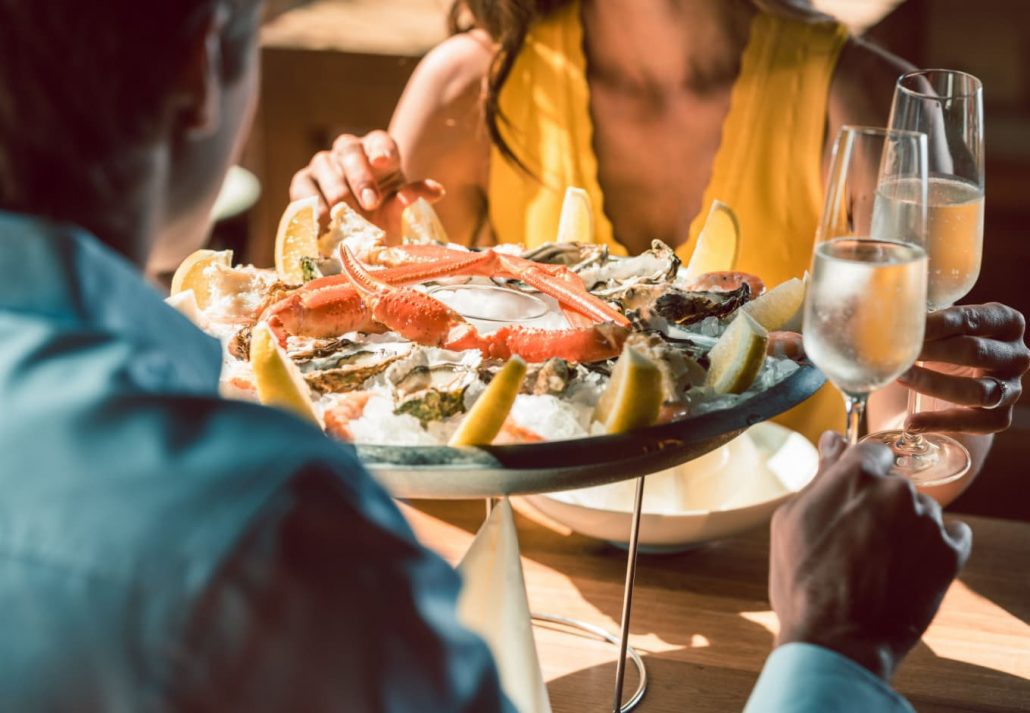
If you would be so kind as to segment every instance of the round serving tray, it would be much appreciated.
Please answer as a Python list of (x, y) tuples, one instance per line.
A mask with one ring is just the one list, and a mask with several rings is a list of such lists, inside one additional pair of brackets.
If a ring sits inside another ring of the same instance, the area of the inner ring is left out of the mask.
[(810, 363), (803, 363), (797, 371), (767, 390), (750, 397), (733, 407), (621, 434), (527, 444), (466, 448), (439, 446), (356, 446), (360, 458), (394, 497), (405, 498), (450, 499), (495, 497), (560, 491), (608, 483), (644, 475), (687, 462), (731, 440), (752, 425), (778, 415), (812, 396), (826, 380)]

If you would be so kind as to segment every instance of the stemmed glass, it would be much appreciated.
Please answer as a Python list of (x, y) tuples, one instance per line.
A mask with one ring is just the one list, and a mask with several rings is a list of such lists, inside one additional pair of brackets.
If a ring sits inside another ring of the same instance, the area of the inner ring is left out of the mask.
[[(807, 355), (845, 396), (847, 420), (846, 438), (853, 445), (858, 439), (868, 394), (892, 382), (912, 365), (922, 349), (926, 315), (927, 257), (920, 244), (925, 233), (926, 137), (922, 133), (860, 127), (843, 127), (835, 142), (827, 195), (813, 259), (810, 281), (805, 301), (803, 339)], [(882, 196), (893, 197), (893, 191), (905, 181), (914, 182), (914, 209), (893, 221), (887, 221), (874, 209)]]
[[(962, 72), (932, 69), (904, 74), (897, 81), (889, 124), (892, 128), (924, 132), (928, 138), (928, 167), (926, 239), (922, 242), (929, 260), (927, 307), (931, 311), (948, 307), (968, 293), (978, 278), (981, 264), (983, 230), (984, 176), (982, 85), (976, 77)], [(918, 434), (900, 430), (890, 430), (868, 436), (888, 444), (895, 453), (895, 472), (921, 485), (939, 485), (958, 479), (968, 471), (971, 462), (968, 450), (955, 439), (939, 433)], [(906, 186), (901, 185), (896, 189), (897, 200), (883, 201), (883, 213), (900, 216), (910, 209)], [(921, 395), (912, 389), (909, 393), (908, 414), (921, 411)]]

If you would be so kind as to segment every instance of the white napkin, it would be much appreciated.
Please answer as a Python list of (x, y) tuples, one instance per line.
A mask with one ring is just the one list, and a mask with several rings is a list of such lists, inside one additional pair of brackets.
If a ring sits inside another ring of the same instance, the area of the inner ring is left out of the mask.
[(508, 499), (504, 498), (495, 506), (458, 567), (464, 581), (457, 608), (458, 618), (463, 624), (483, 637), (492, 652), (498, 668), (502, 690), (520, 713), (550, 713), (551, 709), (534, 643), (530, 614), (512, 509)]

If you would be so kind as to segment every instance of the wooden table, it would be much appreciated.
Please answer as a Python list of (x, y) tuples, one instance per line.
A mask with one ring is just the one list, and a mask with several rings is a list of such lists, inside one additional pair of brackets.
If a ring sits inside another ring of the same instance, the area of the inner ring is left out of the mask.
[[(741, 710), (771, 647), (776, 624), (767, 599), (768, 534), (765, 528), (692, 552), (671, 556), (640, 556), (630, 642), (644, 655), (651, 680), (648, 694), (638, 711), (718, 713)], [(919, 712), (1030, 711), (1030, 524), (971, 516), (975, 550), (959, 581), (952, 586), (934, 623), (902, 667), (894, 683)], [(528, 510), (516, 504), (518, 528), (531, 607), (537, 612), (565, 615), (617, 631), (625, 563), (624, 552), (574, 534), (556, 532), (541, 525)], [(614, 648), (573, 634), (536, 628), (535, 633), (555, 712), (610, 711), (616, 654)], [(483, 502), (417, 502), (402, 506), (422, 540), (454, 564), (462, 557), (484, 517)], [(626, 690), (636, 688), (635, 671), (630, 667)]]

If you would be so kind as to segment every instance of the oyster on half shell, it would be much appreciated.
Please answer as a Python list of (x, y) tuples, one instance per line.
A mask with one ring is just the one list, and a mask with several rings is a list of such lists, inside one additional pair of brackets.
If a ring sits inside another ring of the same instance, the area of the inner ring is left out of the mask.
[(621, 290), (635, 284), (653, 284), (670, 285), (674, 282), (681, 262), (671, 247), (658, 240), (654, 240), (650, 249), (636, 256), (627, 258), (613, 258), (600, 262), (583, 266), (573, 266), (573, 270), (582, 278), (586, 287), (599, 297), (607, 297), (609, 292)]
[(607, 246), (574, 242), (556, 243), (551, 242), (522, 252), (521, 257), (535, 262), (566, 266), (577, 272), (592, 267), (596, 267), (607, 263), (610, 259)]
[(348, 346), (356, 347), (348, 351), (332, 351), (328, 353), (317, 349), (307, 358), (298, 359), (296, 355), (291, 355), (300, 368), (308, 385), (317, 393), (341, 393), (360, 389), (369, 379), (384, 372), (392, 365), (411, 353), (413, 346), (409, 344), (397, 343), (358, 346), (344, 340), (338, 340), (337, 345), (344, 348)]
[(606, 297), (609, 301), (616, 303), (632, 322), (642, 329), (662, 328), (664, 324), (687, 326), (709, 317), (723, 318), (733, 313), (752, 298), (749, 286), (745, 282), (737, 290), (726, 292), (708, 292), (690, 291), (669, 285), (641, 284), (637, 283), (609, 291)]
[(392, 364), (385, 375), (393, 393), (394, 413), (410, 415), (418, 419), (423, 428), (430, 422), (444, 419), (466, 410), (464, 399), (467, 388), (478, 380), (477, 365), (466, 360), (454, 361), (431, 359), (425, 350), (420, 350), (408, 358)]
[(662, 379), (663, 401), (667, 404), (683, 403), (686, 391), (693, 387), (703, 385), (706, 375), (706, 371), (691, 354), (669, 343), (656, 333), (647, 334), (635, 331), (627, 340), (628, 345), (647, 357), (658, 366)]
[(577, 367), (560, 358), (552, 358), (544, 362), (528, 365), (527, 372), (520, 393), (535, 395), (548, 394), (555, 396), (560, 396), (565, 393), (576, 374)]

